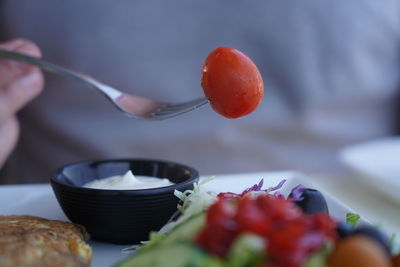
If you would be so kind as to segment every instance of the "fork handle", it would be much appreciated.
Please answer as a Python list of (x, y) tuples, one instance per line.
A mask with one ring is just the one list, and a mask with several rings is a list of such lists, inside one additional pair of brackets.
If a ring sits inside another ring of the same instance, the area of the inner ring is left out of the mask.
[(115, 89), (102, 83), (87, 75), (76, 71), (72, 70), (50, 63), (38, 58), (33, 57), (23, 54), (7, 50), (0, 49), (0, 57), (6, 58), (12, 60), (17, 61), (36, 66), (48, 72), (58, 74), (66, 78), (74, 80), (80, 82), (93, 89), (100, 90), (105, 96), (109, 98), (114, 99), (118, 98), (122, 93)]

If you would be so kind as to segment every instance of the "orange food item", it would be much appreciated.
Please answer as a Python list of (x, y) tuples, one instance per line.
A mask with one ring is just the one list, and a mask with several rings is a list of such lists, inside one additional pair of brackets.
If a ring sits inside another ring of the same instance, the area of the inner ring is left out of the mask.
[(328, 260), (328, 265), (331, 267), (388, 267), (392, 266), (390, 258), (380, 245), (376, 241), (371, 238), (364, 236), (359, 235), (355, 235), (344, 239), (344, 240), (339, 241), (334, 252), (330, 256)]
[(394, 258), (393, 256), (392, 264), (393, 262), (393, 267), (400, 267), (400, 254), (396, 255)]
[(206, 59), (202, 71), (202, 79), (201, 84), (204, 90), (205, 95), (210, 102), (213, 109), (218, 113), (228, 118), (236, 118), (244, 116), (254, 111), (260, 103), (264, 93), (263, 81), (260, 73), (258, 69), (251, 59), (237, 49), (226, 47), (219, 47), (210, 53)]

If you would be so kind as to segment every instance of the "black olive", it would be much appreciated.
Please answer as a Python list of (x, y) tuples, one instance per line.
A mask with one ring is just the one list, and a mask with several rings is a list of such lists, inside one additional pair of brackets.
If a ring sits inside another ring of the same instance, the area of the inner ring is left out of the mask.
[[(312, 214), (321, 213), (321, 212), (329, 214), (328, 207), (326, 201), (324, 197), (319, 191), (314, 189), (306, 188), (302, 194), (301, 196), (302, 200), (294, 201), (294, 203), (298, 205), (302, 210), (305, 214)], [(291, 197), (289, 194), (289, 198)]]
[(352, 235), (362, 235), (367, 236), (375, 240), (383, 247), (386, 252), (390, 255), (391, 251), (389, 238), (378, 229), (376, 227), (368, 226), (363, 226), (355, 229), (349, 234)]
[(339, 222), (336, 227), (336, 231), (340, 239), (342, 239), (346, 237), (352, 233), (353, 229), (353, 227), (348, 224), (343, 222)]

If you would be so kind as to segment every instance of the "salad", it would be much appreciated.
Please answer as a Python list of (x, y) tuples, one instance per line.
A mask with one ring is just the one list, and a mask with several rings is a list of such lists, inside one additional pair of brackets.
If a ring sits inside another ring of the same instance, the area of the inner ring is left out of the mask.
[[(133, 255), (116, 265), (120, 267), (172, 266), (177, 267), (201, 266), (220, 267), (245, 267), (249, 266), (264, 267), (322, 267), (326, 266), (337, 267), (358, 266), (369, 267), (400, 266), (400, 255), (394, 256), (397, 252), (386, 236), (373, 226), (357, 226), (359, 215), (348, 213), (345, 222), (338, 222), (329, 215), (329, 210), (324, 197), (318, 190), (306, 188), (298, 184), (287, 197), (278, 192), (284, 184), (285, 180), (273, 187), (263, 189), (263, 179), (261, 181), (239, 194), (228, 192), (218, 194), (205, 190), (201, 183), (195, 185), (194, 189), (183, 192), (175, 192), (177, 197), (182, 200), (178, 207), (178, 211), (160, 231), (151, 233), (149, 241), (144, 242)], [(393, 238), (392, 243), (396, 243)]]

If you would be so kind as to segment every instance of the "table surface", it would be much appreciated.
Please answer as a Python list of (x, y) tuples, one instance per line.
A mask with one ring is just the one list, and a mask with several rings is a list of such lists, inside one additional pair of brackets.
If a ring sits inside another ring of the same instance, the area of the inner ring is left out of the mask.
[[(213, 190), (222, 191), (233, 191), (237, 188), (243, 188), (243, 185), (251, 186), (254, 182), (263, 178), (267, 180), (267, 184), (274, 184), (281, 179), (294, 176), (301, 177), (301, 181), (306, 181), (306, 185), (319, 189), (335, 197), (368, 220), (373, 224), (381, 225), (389, 233), (395, 232), (400, 234), (400, 204), (393, 202), (367, 186), (362, 184), (356, 179), (350, 175), (309, 174), (305, 175), (297, 172), (287, 171), (280, 172), (271, 172), (216, 175), (214, 180), (208, 187)], [(29, 214), (51, 219), (68, 220), (60, 208), (49, 184), (30, 184), (28, 185), (8, 185), (0, 186), (0, 214)], [(95, 247), (94, 254), (93, 266), (107, 266), (127, 256), (120, 252), (126, 245), (120, 246), (90, 241), (91, 245)], [(107, 258), (101, 257), (108, 254)], [(10, 202), (10, 197), (14, 200)]]

